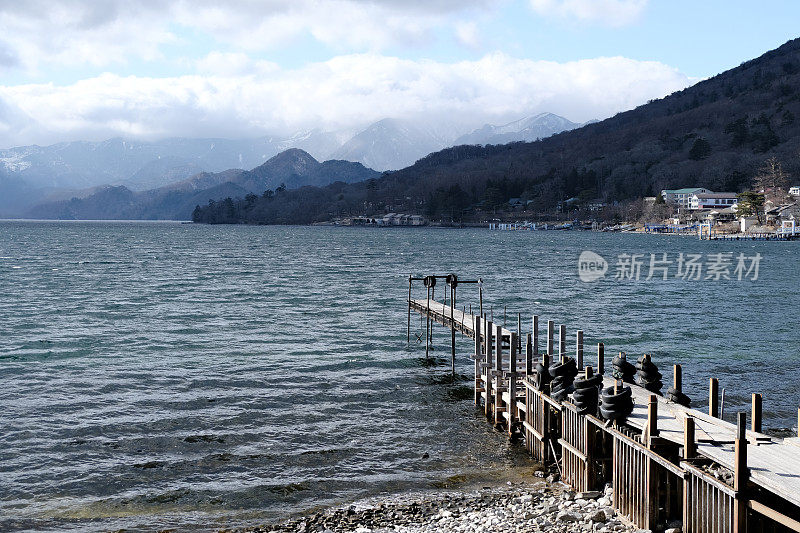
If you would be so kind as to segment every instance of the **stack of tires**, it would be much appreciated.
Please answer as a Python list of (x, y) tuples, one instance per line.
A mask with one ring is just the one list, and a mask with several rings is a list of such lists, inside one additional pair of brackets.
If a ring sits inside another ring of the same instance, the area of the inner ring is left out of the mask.
[(601, 394), (600, 413), (603, 418), (610, 421), (621, 421), (631, 414), (633, 407), (632, 393), (630, 386), (620, 387), (615, 395), (614, 390), (614, 386), (603, 389)]
[(660, 394), (663, 385), (661, 380), (662, 376), (654, 363), (650, 360), (650, 356), (646, 354), (637, 360), (636, 369), (636, 374), (633, 381), (638, 385), (653, 393)]
[(550, 383), (551, 379), (548, 368), (541, 362), (538, 362), (535, 367), (534, 376), (534, 385), (536, 389), (540, 391), (544, 390), (545, 386)]
[(573, 381), (574, 391), (572, 395), (574, 404), (578, 409), (579, 414), (597, 415), (599, 403), (599, 394), (602, 383), (602, 375), (597, 374), (589, 378), (580, 378)]
[(626, 382), (632, 382), (637, 369), (632, 364), (627, 361), (625, 352), (621, 352), (613, 358), (612, 363), (613, 366), (612, 371), (612, 376), (617, 379)]
[(680, 391), (670, 386), (666, 394), (666, 398), (671, 401), (678, 404), (686, 407), (690, 406), (691, 401), (689, 397)]
[(552, 376), (552, 380), (550, 384), (550, 395), (554, 400), (562, 401), (566, 399), (568, 395), (574, 391), (573, 382), (574, 377), (578, 374), (576, 363), (573, 358), (568, 357), (562, 362), (557, 362), (550, 365), (549, 370), (550, 376)]

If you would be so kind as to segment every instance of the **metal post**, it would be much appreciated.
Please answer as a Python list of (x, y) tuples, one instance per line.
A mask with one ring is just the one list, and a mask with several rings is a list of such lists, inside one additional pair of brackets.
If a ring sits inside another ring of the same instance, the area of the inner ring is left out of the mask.
[(426, 360), (429, 359), (430, 332), (430, 310), (431, 288), (427, 286), (427, 298), (426, 321)]
[(450, 312), (451, 323), (451, 372), (454, 377), (455, 374), (455, 357), (456, 345), (455, 347), (456, 339), (455, 333), (454, 312), (455, 300), (456, 292), (456, 288), (451, 286), (451, 296), (450, 300), (451, 304), (451, 314)]
[(534, 357), (538, 356), (539, 336), (539, 315), (533, 315), (532, 322), (532, 339), (533, 355)]
[(554, 354), (554, 321), (548, 319), (547, 332), (547, 354), (551, 356)]
[(576, 358), (577, 368), (579, 371), (583, 369), (583, 330), (577, 330), (576, 335)]
[(412, 282), (412, 278), (413, 277), (409, 276), (408, 297), (408, 313), (407, 336), (407, 342), (410, 346), (410, 331), (411, 309), (411, 298)]
[(560, 361), (563, 363), (566, 359), (566, 325), (562, 324), (559, 327), (559, 349)]

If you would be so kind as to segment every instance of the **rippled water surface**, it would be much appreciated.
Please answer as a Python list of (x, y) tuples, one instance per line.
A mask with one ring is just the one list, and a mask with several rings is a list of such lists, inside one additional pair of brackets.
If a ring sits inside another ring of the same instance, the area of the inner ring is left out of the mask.
[[(800, 243), (700, 242), (692, 238), (566, 232), (513, 233), (470, 230), (204, 226), (163, 223), (72, 223), (0, 222), (0, 529), (98, 529), (209, 528), (264, 523), (313, 506), (343, 503), (364, 496), (449, 485), (456, 480), (482, 479), (527, 463), (522, 453), (486, 425), (471, 405), (469, 340), (458, 338), (458, 379), (448, 379), (449, 335), (438, 326), (434, 333), (436, 364), (426, 365), (423, 346), (406, 347), (406, 294), (408, 273), (451, 272), (484, 279), (486, 310), (516, 326), (516, 312), (567, 323), (571, 336), (581, 327), (589, 345), (604, 340), (608, 351), (650, 352), (668, 377), (671, 363), (684, 363), (684, 388), (702, 406), (708, 376), (717, 376), (726, 389), (725, 414), (748, 407), (749, 392), (764, 392), (765, 425), (775, 429), (793, 426), (800, 397), (798, 311), (800, 307)], [(724, 251), (763, 254), (758, 281), (613, 280), (613, 263), (620, 253), (704, 253)], [(583, 249), (598, 252), (612, 263), (606, 279), (591, 284), (578, 281), (576, 260)], [(463, 285), (458, 304), (477, 306), (477, 290)], [(425, 327), (413, 316), (412, 338)]]

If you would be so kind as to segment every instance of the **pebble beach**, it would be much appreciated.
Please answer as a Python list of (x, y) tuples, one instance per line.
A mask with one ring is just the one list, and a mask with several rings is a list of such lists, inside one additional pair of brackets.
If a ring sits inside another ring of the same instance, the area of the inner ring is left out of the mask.
[[(457, 532), (461, 533), (544, 531), (559, 533), (609, 532), (634, 532), (638, 530), (624, 523), (612, 508), (610, 486), (602, 491), (576, 493), (552, 477), (530, 482), (508, 482), (501, 486), (475, 488), (467, 490), (409, 494), (385, 499), (376, 499), (308, 514), (285, 522), (240, 530), (249, 533), (406, 533)], [(677, 526), (669, 533), (681, 533)]]

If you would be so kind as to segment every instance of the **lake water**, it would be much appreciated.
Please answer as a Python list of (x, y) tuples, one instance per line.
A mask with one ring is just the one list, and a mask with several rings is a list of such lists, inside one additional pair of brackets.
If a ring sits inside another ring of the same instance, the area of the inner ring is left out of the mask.
[[(693, 238), (577, 232), (497, 232), (473, 230), (210, 226), (160, 223), (54, 222), (0, 222), (0, 530), (206, 528), (261, 524), (315, 506), (346, 503), (357, 498), (501, 477), (528, 463), (523, 453), (487, 425), (471, 404), (471, 341), (458, 338), (458, 380), (449, 380), (449, 333), (436, 326), (433, 352), (439, 364), (427, 365), (422, 344), (406, 345), (407, 275), (455, 272), (463, 278), (483, 278), (486, 309), (501, 323), (505, 306), (509, 325), (534, 313), (568, 326), (570, 346), (576, 329), (583, 329), (590, 361), (594, 343), (605, 341), (607, 355), (623, 349), (633, 357), (648, 351), (669, 381), (673, 362), (684, 363), (684, 389), (702, 407), (709, 376), (717, 376), (725, 392), (726, 419), (749, 406), (749, 393), (764, 392), (765, 426), (777, 430), (793, 427), (800, 398), (800, 336), (798, 332), (800, 243), (786, 242), (701, 242)], [(677, 280), (675, 263), (665, 279), (645, 279), (651, 252), (676, 262), (680, 253), (709, 255), (721, 252), (762, 256), (758, 280)], [(583, 284), (577, 274), (578, 255), (586, 249), (598, 253), (609, 261), (609, 271), (603, 280)], [(613, 279), (619, 254), (645, 254), (641, 280)], [(476, 287), (459, 287), (459, 304), (478, 306)], [(425, 328), (416, 315), (412, 320), (412, 338)]]

